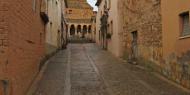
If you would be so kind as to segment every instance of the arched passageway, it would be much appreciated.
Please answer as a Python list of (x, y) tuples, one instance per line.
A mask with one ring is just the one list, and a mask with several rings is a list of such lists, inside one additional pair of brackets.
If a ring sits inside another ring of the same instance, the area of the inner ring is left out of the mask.
[(86, 32), (87, 34), (87, 26), (85, 25), (83, 27), (83, 31), (82, 36), (84, 39)]
[(81, 25), (78, 25), (77, 28), (77, 33), (81, 33)]
[(71, 25), (70, 30), (70, 35), (75, 35), (75, 26), (73, 25)]
[(91, 33), (92, 28), (91, 30), (91, 24), (88, 28), (88, 33)]

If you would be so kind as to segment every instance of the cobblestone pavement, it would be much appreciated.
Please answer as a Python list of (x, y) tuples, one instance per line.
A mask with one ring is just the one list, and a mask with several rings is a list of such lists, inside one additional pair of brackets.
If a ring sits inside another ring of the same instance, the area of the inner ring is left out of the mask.
[(151, 73), (144, 70), (123, 62), (109, 53), (100, 49), (94, 44), (70, 44), (67, 50), (61, 51), (54, 56), (50, 61), (43, 77), (37, 90), (35, 95), (190, 95), (190, 93), (188, 93), (179, 88), (176, 87), (166, 82), (155, 76)]
[(67, 63), (68, 63), (68, 51), (60, 51), (60, 52), (55, 55), (55, 56), (51, 58), (47, 66), (47, 69), (45, 71), (43, 76), (41, 80), (38, 88), (35, 94), (33, 95), (63, 95), (64, 91), (65, 76)]

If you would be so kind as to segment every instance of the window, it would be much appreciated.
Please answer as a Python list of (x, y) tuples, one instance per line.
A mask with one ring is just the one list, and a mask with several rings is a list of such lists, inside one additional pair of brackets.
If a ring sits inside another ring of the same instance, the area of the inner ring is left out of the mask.
[(69, 10), (69, 14), (72, 14), (72, 10)]
[(181, 22), (181, 36), (185, 36), (190, 35), (190, 29), (189, 16), (189, 12), (185, 12), (185, 13), (180, 14)]
[(33, 7), (32, 5), (33, 11), (36, 11), (36, 0), (33, 0)]

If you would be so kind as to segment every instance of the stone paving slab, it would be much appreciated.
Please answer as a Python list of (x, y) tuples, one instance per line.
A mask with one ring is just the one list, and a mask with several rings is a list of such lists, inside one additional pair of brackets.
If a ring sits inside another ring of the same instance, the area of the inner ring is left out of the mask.
[(71, 79), (73, 81), (98, 81), (99, 79), (97, 75), (95, 74), (97, 73), (73, 73)]
[(94, 44), (70, 44), (67, 50), (61, 51), (56, 54), (49, 63), (44, 75), (37, 90), (35, 95), (190, 95), (190, 93), (186, 92), (183, 90), (153, 75), (152, 73), (142, 69), (140, 69), (132, 65), (124, 63), (119, 59), (115, 57), (111, 54), (107, 52), (102, 50)]
[(114, 95), (190, 95), (190, 93), (186, 92), (183, 90), (174, 86), (174, 85), (167, 83), (169, 82), (164, 81), (159, 78), (155, 76), (150, 72), (143, 70), (129, 64), (125, 63), (125, 64), (120, 60), (109, 53), (104, 51), (99, 48), (94, 44), (88, 44), (86, 45), (82, 45), (86, 48), (86, 52), (90, 55), (90, 59), (91, 58), (98, 69), (100, 73), (104, 78), (104, 81), (107, 82), (108, 86), (111, 90), (113, 90)]
[(75, 47), (75, 44), (71, 44), (71, 59), (72, 57), (71, 64), (71, 84), (72, 86), (71, 91), (71, 95), (108, 95), (105, 89), (104, 89), (105, 87), (103, 83), (103, 82), (95, 71), (93, 67), (90, 63), (89, 59), (88, 59), (84, 50), (84, 48), (79, 45), (78, 47)]
[(66, 71), (65, 71), (67, 63), (66, 61), (68, 60), (67, 51), (61, 51), (55, 55), (50, 61), (47, 66), (47, 69), (46, 69), (44, 74), (41, 80), (38, 88), (35, 94), (33, 95), (63, 95), (64, 91), (65, 84), (64, 86), (65, 79), (65, 75)]

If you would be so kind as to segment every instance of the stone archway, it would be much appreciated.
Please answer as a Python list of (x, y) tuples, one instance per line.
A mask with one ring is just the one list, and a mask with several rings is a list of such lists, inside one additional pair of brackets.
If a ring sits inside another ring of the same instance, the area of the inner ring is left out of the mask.
[(83, 28), (82, 37), (84, 38), (86, 33), (88, 32), (87, 25), (84, 25)]
[(80, 24), (79, 26), (78, 24), (77, 29), (77, 33), (81, 33), (82, 32), (81, 29), (82, 29)]
[(92, 26), (90, 24), (88, 28), (88, 33), (91, 33), (92, 29), (91, 30)]
[(75, 26), (73, 25), (71, 25), (70, 30), (70, 35), (75, 35)]

